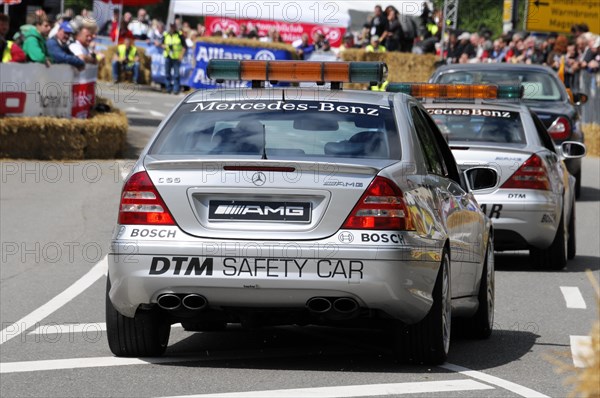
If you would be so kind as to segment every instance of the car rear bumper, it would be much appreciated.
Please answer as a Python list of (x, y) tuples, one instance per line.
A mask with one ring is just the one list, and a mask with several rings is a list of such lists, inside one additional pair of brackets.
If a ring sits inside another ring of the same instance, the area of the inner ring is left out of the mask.
[[(493, 224), (495, 232), (495, 250), (516, 250), (527, 249), (531, 246), (542, 249), (549, 247), (554, 239), (560, 219), (561, 204), (556, 201), (551, 193), (525, 191), (521, 193), (495, 193), (493, 198), (486, 198), (484, 194), (476, 200), (484, 207)], [(517, 195), (525, 195), (525, 197), (518, 198)]]
[[(417, 322), (427, 314), (432, 304), (432, 292), (439, 268), (443, 242), (426, 241), (408, 234), (397, 233), (396, 243), (365, 243), (360, 239), (350, 243), (342, 243), (339, 233), (325, 240), (284, 242), (268, 241), (233, 241), (202, 239), (183, 234), (176, 226), (161, 230), (177, 231), (169, 238), (155, 240), (147, 239), (121, 239), (131, 235), (132, 226), (127, 226), (112, 243), (112, 251), (109, 255), (110, 299), (117, 310), (123, 315), (133, 317), (139, 305), (156, 303), (159, 296), (166, 293), (186, 294), (195, 293), (205, 297), (211, 309), (222, 310), (230, 307), (254, 309), (279, 308), (304, 309), (308, 300), (314, 297), (349, 297), (355, 299), (361, 308), (380, 311), (390, 317), (408, 323)], [(342, 240), (348, 241), (347, 233)], [(170, 232), (161, 232), (165, 236)]]

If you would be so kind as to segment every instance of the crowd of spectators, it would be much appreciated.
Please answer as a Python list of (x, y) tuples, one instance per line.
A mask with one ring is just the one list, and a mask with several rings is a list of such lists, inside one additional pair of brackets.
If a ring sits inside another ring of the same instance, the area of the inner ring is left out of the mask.
[[(423, 3), (421, 16), (402, 15), (392, 6), (383, 7), (377, 4), (359, 32), (347, 31), (339, 48), (332, 48), (329, 40), (323, 32), (317, 29), (310, 37), (306, 32), (293, 45), (301, 59), (307, 59), (316, 54), (338, 55), (348, 49), (362, 49), (368, 52), (382, 52), (429, 53), (436, 54), (447, 63), (503, 62), (541, 64), (547, 65), (564, 73), (566, 86), (576, 85), (576, 75), (582, 71), (598, 73), (600, 63), (600, 36), (590, 32), (585, 24), (574, 26), (570, 35), (537, 35), (524, 32), (510, 32), (494, 39), (490, 30), (483, 28), (479, 32), (457, 31), (450, 30), (442, 43), (442, 18), (440, 10), (431, 10)], [(15, 38), (11, 40), (5, 37), (9, 26), (8, 16), (0, 13), (0, 53), (4, 62), (66, 63), (83, 70), (86, 63), (97, 63), (93, 41), (96, 34), (108, 36), (125, 47), (119, 49), (113, 61), (113, 70), (118, 74), (121, 66), (132, 69), (138, 60), (133, 47), (133, 40), (141, 40), (155, 46), (164, 48), (165, 35), (176, 33), (180, 36), (183, 48), (191, 48), (196, 38), (207, 34), (203, 24), (197, 24), (194, 29), (188, 22), (176, 18), (174, 26), (167, 29), (162, 21), (150, 18), (145, 9), (140, 8), (135, 19), (129, 11), (120, 16), (118, 9), (114, 10), (113, 17), (99, 28), (88, 10), (83, 10), (77, 17), (69, 8), (52, 22), (42, 10), (28, 16), (27, 25), (21, 26)], [(281, 35), (274, 26), (264, 35), (260, 35), (257, 27), (249, 23), (241, 23), (237, 32), (231, 28), (213, 31), (210, 35), (226, 38), (244, 38), (267, 42), (284, 42)], [(181, 61), (179, 52), (174, 62)]]
[(74, 16), (72, 11), (68, 10), (63, 14), (58, 16), (53, 23), (43, 10), (39, 10), (27, 16), (26, 24), (20, 26), (16, 34), (11, 38), (5, 37), (11, 24), (8, 16), (0, 13), (0, 54), (2, 54), (2, 62), (31, 62), (43, 64), (47, 66), (54, 64), (68, 64), (80, 70), (84, 69), (86, 64), (97, 64), (98, 58), (94, 52), (93, 40), (97, 31), (97, 26), (94, 20), (83, 15)]
[(579, 73), (589, 73), (594, 74), (600, 72), (600, 36), (589, 32), (585, 23), (573, 27), (571, 36), (553, 33), (543, 36), (522, 32), (517, 32), (505, 34), (498, 38), (493, 39), (488, 31), (470, 33), (466, 32), (450, 32), (445, 53), (446, 63), (477, 63), (481, 62), (492, 63), (520, 63), (546, 65), (554, 69), (564, 76), (565, 85), (570, 88), (576, 87)]

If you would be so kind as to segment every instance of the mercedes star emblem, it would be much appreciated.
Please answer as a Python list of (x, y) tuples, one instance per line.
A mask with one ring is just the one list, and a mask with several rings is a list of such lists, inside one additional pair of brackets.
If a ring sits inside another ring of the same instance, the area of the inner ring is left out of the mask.
[(252, 177), (252, 183), (257, 186), (261, 186), (265, 184), (266, 180), (266, 177), (264, 173), (260, 172), (256, 172)]

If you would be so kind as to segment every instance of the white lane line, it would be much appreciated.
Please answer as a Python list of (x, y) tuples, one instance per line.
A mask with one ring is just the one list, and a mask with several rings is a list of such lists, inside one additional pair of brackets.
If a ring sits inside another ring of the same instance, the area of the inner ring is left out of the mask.
[(13, 373), (43, 371), (53, 370), (72, 369), (134, 365), (142, 365), (168, 363), (185, 362), (196, 360), (200, 358), (184, 357), (179, 357), (175, 358), (171, 357), (147, 358), (148, 359), (116, 357), (89, 357), (87, 358), (75, 358), (55, 360), (29, 361), (0, 363), (0, 374)]
[(232, 398), (236, 398), (240, 397), (247, 398), (253, 397), (260, 398), (277, 398), (281, 397), (292, 398), (318, 398), (372, 396), (401, 395), (409, 394), (443, 392), (458, 391), (488, 390), (495, 388), (469, 379), (463, 380), (452, 380), (421, 382), (413, 382), (365, 385), (356, 385), (325, 387), (293, 389), (270, 390), (226, 393), (203, 394), (179, 396), (173, 398), (215, 397)]
[(125, 112), (138, 113), (143, 113), (144, 111), (144, 110), (134, 107), (128, 107), (123, 109)]
[[(106, 331), (106, 323), (102, 322), (95, 323), (84, 323), (62, 324), (50, 323), (39, 326), (28, 334), (33, 335), (65, 334), (76, 333), (88, 333), (93, 332)], [(180, 328), (183, 326), (179, 323), (171, 325), (171, 328)]]
[(89, 287), (99, 279), (107, 274), (108, 266), (107, 258), (106, 256), (101, 260), (84, 275), (70, 286), (46, 303), (21, 319), (3, 329), (0, 333), (0, 344), (3, 344), (34, 326), (48, 316), (66, 304)]
[(150, 115), (157, 117), (165, 117), (166, 115), (164, 113), (152, 110), (149, 110)]
[(573, 361), (574, 366), (580, 368), (584, 368), (588, 362), (589, 358), (593, 358), (592, 341), (591, 336), (576, 336), (570, 335), (570, 342), (571, 350)]
[(586, 309), (587, 307), (584, 299), (578, 287), (561, 286), (560, 289), (564, 297), (566, 304), (566, 308), (581, 309)]
[(440, 366), (440, 367), (490, 384), (500, 387), (523, 397), (532, 398), (549, 398), (548, 396), (536, 391), (509, 381), (493, 376), (487, 374), (482, 372), (476, 371), (457, 365), (447, 363)]

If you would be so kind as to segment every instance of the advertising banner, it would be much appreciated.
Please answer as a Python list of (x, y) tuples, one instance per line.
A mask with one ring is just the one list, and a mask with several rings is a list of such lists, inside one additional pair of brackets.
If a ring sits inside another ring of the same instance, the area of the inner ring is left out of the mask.
[[(151, 78), (153, 82), (163, 85), (166, 79), (165, 63), (165, 59), (163, 55), (163, 49), (155, 46), (149, 46), (146, 50), (146, 55), (151, 58)], [(194, 52), (192, 47), (186, 51), (180, 67), (180, 82), (181, 86), (189, 86), (189, 82), (193, 72), (194, 72), (193, 59)]]
[(40, 64), (29, 63), (25, 64), (11, 63), (3, 63), (1, 67), (0, 80), (0, 115), (7, 116), (48, 116), (66, 118), (76, 117), (81, 118), (87, 118), (95, 100), (95, 86), (98, 69), (96, 65), (87, 65), (85, 70), (81, 72), (66, 64), (47, 66)]
[(82, 72), (75, 72), (72, 82), (72, 109), (71, 116), (74, 118), (85, 119), (89, 117), (89, 114), (95, 102), (95, 87), (98, 71), (97, 66), (93, 65), (88, 65)]
[[(196, 62), (196, 66), (189, 85), (194, 88), (216, 88), (217, 86), (215, 81), (208, 78), (206, 74), (207, 65), (210, 59), (266, 60), (287, 60), (291, 59), (291, 55), (288, 51), (260, 48), (235, 46), (231, 45), (215, 44), (204, 42), (196, 42), (194, 57)], [(248, 87), (250, 83), (239, 81), (227, 81), (223, 84), (227, 87)], [(223, 88), (223, 85), (218, 86)]]
[(342, 44), (343, 39), (346, 29), (342, 27), (322, 25), (307, 23), (300, 23), (284, 22), (272, 20), (244, 19), (235, 19), (210, 16), (205, 17), (205, 24), (208, 36), (216, 32), (224, 32), (230, 29), (238, 36), (240, 35), (240, 25), (245, 24), (250, 30), (253, 26), (257, 29), (259, 36), (267, 36), (270, 29), (275, 28), (281, 36), (284, 42), (291, 44), (296, 41), (301, 39), (302, 33), (307, 33), (312, 43), (313, 34), (318, 31), (324, 34), (329, 41), (332, 47), (337, 48)]

